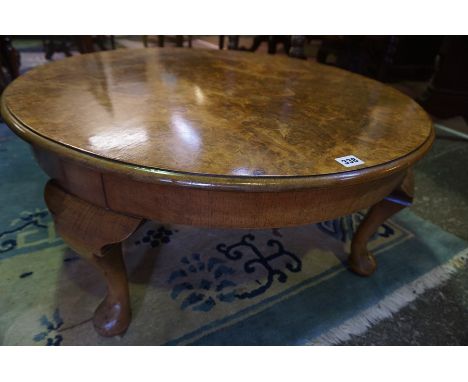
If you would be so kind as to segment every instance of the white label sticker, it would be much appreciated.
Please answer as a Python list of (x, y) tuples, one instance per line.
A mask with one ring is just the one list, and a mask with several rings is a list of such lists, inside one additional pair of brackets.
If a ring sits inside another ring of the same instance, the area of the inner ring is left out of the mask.
[(336, 161), (346, 167), (351, 167), (359, 165), (364, 164), (364, 162), (355, 156), (351, 155), (350, 155), (342, 157), (336, 158), (335, 159)]

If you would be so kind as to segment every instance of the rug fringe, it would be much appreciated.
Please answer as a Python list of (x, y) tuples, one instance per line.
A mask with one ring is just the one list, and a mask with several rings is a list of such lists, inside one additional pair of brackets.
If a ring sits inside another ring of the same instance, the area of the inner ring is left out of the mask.
[(467, 261), (468, 251), (468, 247), (453, 257), (450, 261), (433, 269), (429, 272), (408, 284), (398, 289), (383, 299), (377, 304), (358, 313), (358, 315), (348, 320), (318, 337), (305, 343), (305, 345), (336, 345), (348, 340), (355, 336), (363, 334), (372, 326), (384, 319), (392, 316), (402, 308), (414, 300), (424, 292), (445, 283)]

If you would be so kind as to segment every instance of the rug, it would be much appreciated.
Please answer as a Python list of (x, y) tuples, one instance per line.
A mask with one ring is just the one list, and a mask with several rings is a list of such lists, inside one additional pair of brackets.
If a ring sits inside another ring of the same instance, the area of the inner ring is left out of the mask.
[(405, 210), (381, 226), (370, 242), (370, 249), (376, 254), (379, 268), (371, 278), (358, 277), (347, 270), (346, 260), (351, 238), (363, 216), (362, 212), (336, 220), (301, 227), (264, 230), (239, 230), (209, 229), (149, 222), (144, 225), (124, 243), (125, 259), (129, 275), (133, 320), (126, 334), (116, 338), (101, 338), (94, 332), (91, 321), (93, 311), (105, 294), (105, 285), (97, 272), (67, 247), (57, 234), (43, 200), (43, 188), (47, 179), (34, 161), (28, 145), (11, 133), (4, 124), (0, 124), (0, 345), (278, 345), (337, 344), (361, 333), (380, 320), (390, 316), (426, 290), (447, 280), (467, 256), (467, 243)]

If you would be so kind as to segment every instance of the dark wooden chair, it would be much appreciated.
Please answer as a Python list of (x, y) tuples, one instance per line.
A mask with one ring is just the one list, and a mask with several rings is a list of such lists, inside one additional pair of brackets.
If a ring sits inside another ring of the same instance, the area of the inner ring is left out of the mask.
[(324, 38), (317, 54), (317, 62), (333, 65), (385, 82), (391, 82), (401, 80), (427, 80), (433, 73), (435, 66), (435, 59), (442, 40), (441, 36), (330, 36)]
[[(239, 45), (239, 36), (228, 36), (228, 44), (227, 48), (230, 50), (243, 50), (251, 52), (256, 52), (262, 43), (268, 43), (268, 54), (276, 54), (278, 45), (282, 45), (285, 53), (292, 57), (304, 59), (306, 58), (305, 51), (305, 45), (307, 41), (306, 36), (269, 35), (260, 35), (258, 36), (254, 36), (252, 44), (249, 48), (241, 47)], [(219, 38), (219, 49), (224, 49), (225, 41), (226, 36), (222, 35)]]
[[(174, 40), (176, 47), (183, 47), (184, 40), (184, 36), (180, 35), (172, 36), (158, 35), (158, 47), (164, 47), (166, 38), (172, 40)], [(143, 38), (143, 45), (148, 48), (148, 35), (144, 35)], [(188, 36), (187, 37), (188, 47), (191, 48), (192, 46), (192, 36), (190, 35)]]
[(19, 76), (20, 62), (20, 56), (18, 51), (13, 47), (12, 42), (10, 37), (6, 36), (0, 36), (0, 94), (8, 83)]
[[(227, 36), (228, 40), (227, 50), (239, 50), (239, 36)], [(226, 35), (220, 35), (219, 38), (219, 49), (222, 50), (224, 49)]]
[(64, 53), (66, 57), (72, 56), (71, 51), (75, 48), (82, 54), (96, 52), (94, 51), (102, 50), (115, 49), (115, 37), (111, 35), (110, 36), (98, 35), (82, 35), (80, 36), (47, 36), (43, 39), (43, 43), (46, 59), (50, 61), (55, 53)]
[(462, 116), (468, 120), (468, 36), (445, 36), (439, 51), (438, 58), (438, 63), (429, 85), (425, 92), (419, 100), (419, 103), (431, 114), (440, 118), (448, 118), (458, 116)]

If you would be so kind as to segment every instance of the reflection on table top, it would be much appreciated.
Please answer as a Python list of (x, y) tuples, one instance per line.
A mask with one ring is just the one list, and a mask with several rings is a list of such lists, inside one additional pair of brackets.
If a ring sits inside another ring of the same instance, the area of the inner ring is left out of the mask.
[[(310, 62), (283, 57), (258, 55), (243, 52), (170, 49), (141, 49), (135, 50), (120, 50), (79, 56), (42, 66), (33, 70), (16, 80), (3, 94), (4, 111), (34, 136), (38, 134), (45, 138), (96, 156), (133, 165), (186, 173), (229, 176), (304, 176), (334, 174), (380, 165), (399, 159), (420, 148), (429, 139), (432, 128), (428, 116), (414, 101), (395, 90), (372, 80), (344, 71)], [(346, 167), (334, 158), (353, 155), (365, 163), (352, 167)]]

